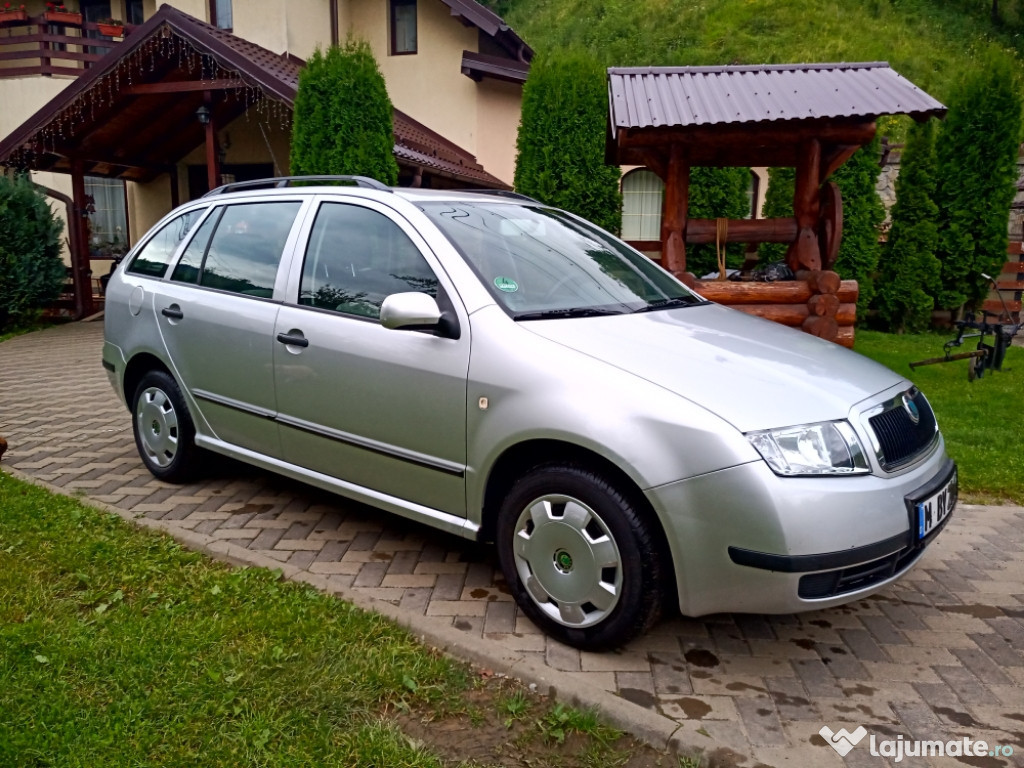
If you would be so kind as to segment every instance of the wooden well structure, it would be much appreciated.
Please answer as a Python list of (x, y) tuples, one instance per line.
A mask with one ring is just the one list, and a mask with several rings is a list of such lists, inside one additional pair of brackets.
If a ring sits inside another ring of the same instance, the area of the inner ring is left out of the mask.
[[(842, 238), (842, 199), (830, 175), (875, 136), (878, 116), (904, 113), (918, 120), (944, 116), (947, 108), (881, 62), (862, 63), (706, 67), (609, 68), (608, 73), (610, 108), (607, 160), (610, 164), (647, 166), (664, 181), (660, 247), (663, 265), (709, 299), (804, 330), (824, 338), (852, 347), (857, 285), (832, 271)], [(690, 168), (696, 166), (795, 167), (796, 175), (792, 218), (721, 220), (688, 218)], [(686, 244), (788, 242), (786, 261), (798, 278), (794, 281), (756, 283), (699, 281), (686, 270)]]

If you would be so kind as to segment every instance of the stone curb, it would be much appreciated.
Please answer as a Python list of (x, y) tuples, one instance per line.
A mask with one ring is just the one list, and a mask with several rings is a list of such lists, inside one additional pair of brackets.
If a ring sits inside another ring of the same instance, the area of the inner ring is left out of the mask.
[[(279, 571), (284, 578), (307, 584), (323, 592), (337, 596), (365, 610), (378, 613), (407, 629), (423, 641), (455, 658), (517, 679), (558, 701), (578, 707), (597, 709), (606, 721), (656, 749), (683, 756), (703, 754), (711, 744), (700, 747), (685, 741), (679, 732), (683, 726), (657, 713), (647, 710), (612, 693), (560, 671), (538, 665), (505, 650), (500, 643), (484, 638), (476, 639), (453, 627), (441, 626), (425, 617), (410, 613), (392, 604), (331, 583), (325, 578), (239, 546), (179, 527), (167, 522), (138, 516), (110, 504), (72, 493), (9, 466), (0, 469), (11, 476), (55, 494), (76, 499), (93, 507), (115, 515), (138, 527), (162, 532), (189, 549), (203, 553), (215, 560), (235, 566), (253, 566)], [(713, 768), (715, 761), (705, 762), (708, 768)]]

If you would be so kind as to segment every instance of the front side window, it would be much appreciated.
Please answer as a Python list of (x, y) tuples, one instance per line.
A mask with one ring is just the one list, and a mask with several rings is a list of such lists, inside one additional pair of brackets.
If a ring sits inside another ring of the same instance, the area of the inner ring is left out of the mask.
[(412, 54), (417, 53), (417, 0), (389, 0), (390, 10), (391, 55)]
[(497, 302), (519, 320), (629, 313), (704, 303), (668, 273), (618, 239), (563, 211), (541, 207), (496, 203), (426, 203), (421, 206), (473, 268)]
[(379, 315), (382, 302), (388, 295), (405, 292), (422, 292), (436, 298), (438, 281), (419, 250), (398, 225), (379, 212), (349, 204), (325, 203), (320, 208), (311, 233), (303, 267), (299, 299), (300, 304), (341, 313), (376, 319)]
[(154, 277), (162, 277), (175, 252), (194, 224), (205, 211), (201, 208), (187, 212), (176, 217), (162, 227), (143, 247), (132, 260), (126, 270), (130, 273)]
[[(197, 244), (196, 248), (206, 248), (199, 268), (198, 284), (208, 288), (262, 298), (271, 298), (284, 247), (301, 203), (296, 201), (240, 204), (226, 207), (217, 222), (208, 246)], [(190, 258), (185, 270), (195, 266), (195, 254), (190, 251)], [(181, 279), (188, 279), (189, 273), (184, 273)]]

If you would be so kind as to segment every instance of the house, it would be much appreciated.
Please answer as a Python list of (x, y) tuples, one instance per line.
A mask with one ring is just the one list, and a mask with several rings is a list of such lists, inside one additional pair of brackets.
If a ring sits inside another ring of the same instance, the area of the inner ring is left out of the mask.
[[(69, 237), (79, 314), (90, 309), (90, 260), (107, 258), (136, 239), (173, 206), (200, 195), (221, 182), (288, 174), (292, 107), (301, 67), (314, 50), (355, 36), (367, 40), (375, 54), (395, 109), (395, 153), (402, 183), (430, 187), (511, 187), (522, 90), (533, 52), (498, 16), (472, 0), (173, 0), (158, 7), (153, 0), (69, 0), (66, 8), (37, 0), (26, 0), (24, 8), (0, 14), (0, 165), (32, 169), (35, 181), (52, 190), (56, 199), (71, 197)], [(113, 30), (104, 21), (121, 22)], [(91, 270), (103, 274), (105, 264)]]

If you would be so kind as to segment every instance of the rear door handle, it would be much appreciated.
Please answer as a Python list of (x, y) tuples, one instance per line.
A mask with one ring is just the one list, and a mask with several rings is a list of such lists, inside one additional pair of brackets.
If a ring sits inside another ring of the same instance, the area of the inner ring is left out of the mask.
[(177, 320), (183, 319), (184, 315), (179, 306), (173, 303), (172, 305), (161, 310), (161, 313), (166, 317)]
[(309, 341), (300, 333), (279, 333), (277, 336), (277, 341), (285, 345), (294, 346), (305, 348), (309, 346)]

